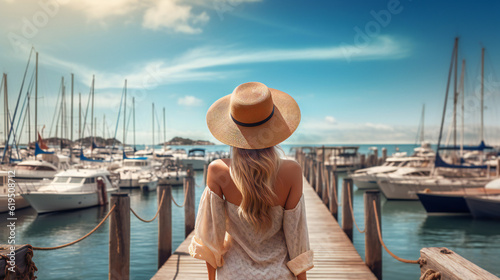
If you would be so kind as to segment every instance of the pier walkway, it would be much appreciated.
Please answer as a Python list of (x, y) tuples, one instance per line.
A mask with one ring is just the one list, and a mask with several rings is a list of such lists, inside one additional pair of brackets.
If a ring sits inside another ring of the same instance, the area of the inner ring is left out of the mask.
[[(365, 264), (349, 239), (327, 208), (322, 202), (308, 182), (304, 178), (304, 193), (309, 234), (311, 249), (314, 250), (314, 261), (315, 267), (311, 270), (307, 272), (308, 279), (377, 279)], [(207, 279), (207, 272), (205, 262), (196, 259), (190, 256), (188, 252), (188, 247), (193, 234), (192, 232), (186, 239), (177, 249), (163, 266), (158, 271), (152, 279), (156, 280), (163, 279), (175, 279), (179, 280), (190, 279)]]

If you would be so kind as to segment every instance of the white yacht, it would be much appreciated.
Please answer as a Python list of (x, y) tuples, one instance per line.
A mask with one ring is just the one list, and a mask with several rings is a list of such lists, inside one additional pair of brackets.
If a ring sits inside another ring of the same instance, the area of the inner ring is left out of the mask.
[(120, 179), (119, 186), (121, 188), (140, 188), (139, 181), (139, 177), (146, 173), (150, 173), (153, 171), (151, 159), (147, 158), (125, 158), (121, 167), (115, 170), (119, 175)]
[(427, 189), (431, 191), (450, 191), (468, 188), (479, 188), (484, 186), (494, 178), (480, 177), (466, 177), (460, 178), (454, 177), (434, 176), (430, 176), (431, 170), (425, 171), (421, 169), (411, 168), (402, 168), (395, 172), (388, 174), (381, 174), (377, 175), (377, 183), (387, 199), (414, 200), (418, 200), (417, 192), (425, 191)]
[(41, 154), (36, 157), (36, 160), (29, 160), (23, 161), (19, 163), (13, 168), (16, 173), (16, 179), (21, 181), (28, 180), (33, 180), (52, 179), (57, 172), (71, 168), (70, 167), (70, 158), (66, 156), (61, 155), (49, 154)]
[(157, 188), (158, 182), (158, 178), (153, 172), (149, 172), (149, 173), (146, 172), (139, 176), (139, 178), (138, 183), (142, 191), (155, 191)]
[[(14, 188), (14, 192), (9, 192), (8, 183), (9, 176), (7, 171), (0, 171), (0, 213), (7, 212), (9, 209), (9, 193), (11, 199), (15, 199), (10, 201), (11, 204), (13, 204), (16, 210), (24, 208), (29, 207), (29, 203), (22, 197), (17, 186)], [(11, 178), (15, 181), (15, 177)], [(13, 198), (12, 194), (16, 195)]]
[(197, 148), (195, 148), (188, 151), (187, 157), (179, 159), (184, 166), (187, 166), (188, 164), (192, 164), (193, 171), (194, 170), (203, 170), (204, 166), (207, 162), (207, 160), (205, 156), (205, 149)]
[(183, 185), (183, 181), (186, 176), (187, 176), (187, 172), (176, 167), (172, 167), (174, 168), (165, 168), (162, 170), (158, 172), (159, 182), (162, 185)]
[(38, 213), (43, 213), (76, 209), (105, 204), (109, 199), (110, 193), (118, 191), (118, 187), (114, 185), (110, 180), (110, 172), (103, 170), (81, 169), (74, 169), (61, 172), (56, 175), (51, 183), (39, 186), (30, 185), (27, 182), (25, 185), (19, 184), (23, 196)]

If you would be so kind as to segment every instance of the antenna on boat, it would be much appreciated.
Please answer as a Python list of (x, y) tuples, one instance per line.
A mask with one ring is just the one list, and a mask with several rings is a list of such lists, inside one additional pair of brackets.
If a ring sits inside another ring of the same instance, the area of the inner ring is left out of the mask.
[(164, 142), (164, 152), (166, 149), (166, 122), (165, 111), (165, 107), (163, 107), (163, 124), (164, 128), (163, 126)]
[(460, 82), (460, 87), (459, 91), (461, 95), (462, 98), (461, 103), (461, 135), (460, 152), (461, 157), (463, 154), (464, 136), (465, 132), (464, 127), (464, 103), (465, 101), (464, 94), (465, 96), (464, 83), (465, 67), (466, 63), (465, 58), (462, 62), (462, 66)]
[(125, 150), (126, 132), (126, 109), (127, 91), (127, 79), (125, 79), (124, 92), (124, 110), (123, 127), (123, 141), (122, 145), (123, 153)]

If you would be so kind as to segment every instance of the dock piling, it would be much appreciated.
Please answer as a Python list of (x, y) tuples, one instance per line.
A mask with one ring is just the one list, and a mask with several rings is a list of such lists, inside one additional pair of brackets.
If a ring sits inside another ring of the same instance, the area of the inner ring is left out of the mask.
[(342, 228), (351, 241), (352, 243), (353, 239), (353, 223), (352, 214), (349, 202), (349, 197), (348, 197), (351, 192), (352, 195), (353, 183), (352, 179), (348, 178), (347, 178), (343, 180), (342, 193)]
[[(159, 212), (158, 229), (158, 268), (160, 268), (168, 259), (171, 255), (172, 249), (172, 202), (171, 185), (158, 185), (158, 207), (161, 207)], [(164, 196), (163, 202), (161, 202), (161, 195), (164, 191)], [(160, 206), (160, 201), (162, 204)]]
[(184, 208), (185, 212), (185, 238), (194, 230), (195, 222), (195, 183), (193, 173), (193, 169), (192, 164), (187, 164), (187, 174), (184, 180), (184, 192), (187, 192), (185, 199), (186, 199)]
[(330, 182), (329, 203), (329, 208), (330, 212), (335, 219), (336, 220), (338, 220), (338, 203), (336, 195), (338, 188), (338, 175), (336, 171), (334, 170), (330, 170), (331, 175), (330, 176), (331, 180)]
[(109, 280), (128, 280), (130, 271), (130, 198), (128, 193), (119, 192), (111, 195), (111, 205), (116, 204), (116, 209), (111, 215), (110, 219), (109, 240)]
[[(367, 190), (364, 195), (365, 221), (365, 263), (379, 280), (382, 279), (382, 248), (378, 237), (378, 233), (375, 215), (376, 214), (381, 218), (380, 201), (380, 192), (377, 190)], [(373, 201), (375, 201), (376, 207), (378, 213), (375, 213), (373, 207)], [(380, 218), (380, 228), (382, 227)]]

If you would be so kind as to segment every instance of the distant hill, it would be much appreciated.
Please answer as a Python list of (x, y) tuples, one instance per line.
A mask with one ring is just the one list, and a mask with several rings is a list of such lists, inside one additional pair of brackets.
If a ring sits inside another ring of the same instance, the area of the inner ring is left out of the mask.
[(164, 144), (169, 145), (215, 145), (215, 144), (209, 141), (203, 140), (194, 140), (186, 138), (179, 137), (175, 137), (168, 141)]

